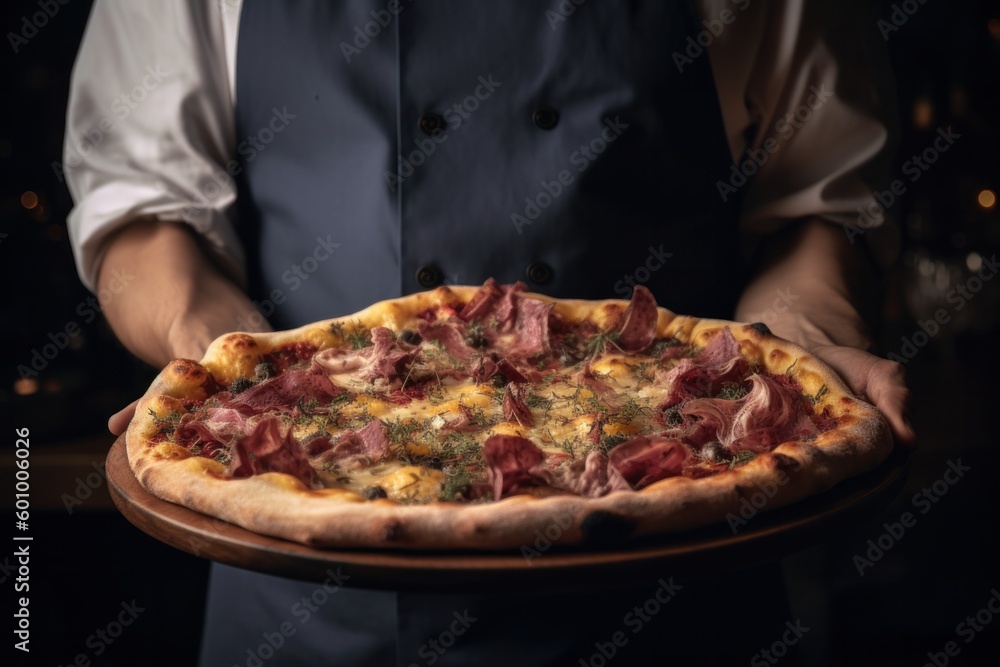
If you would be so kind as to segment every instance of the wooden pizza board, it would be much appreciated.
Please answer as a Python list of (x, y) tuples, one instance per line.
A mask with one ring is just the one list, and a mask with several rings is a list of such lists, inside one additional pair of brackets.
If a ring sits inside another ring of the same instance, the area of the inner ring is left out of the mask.
[(152, 496), (142, 488), (129, 466), (123, 436), (114, 443), (107, 457), (107, 478), (112, 499), (125, 518), (148, 535), (192, 555), (263, 573), (307, 581), (322, 582), (330, 577), (329, 571), (349, 574), (346, 585), (360, 588), (438, 592), (492, 592), (597, 590), (644, 584), (666, 575), (695, 579), (707, 576), (716, 577), (739, 569), (774, 560), (847, 532), (889, 505), (902, 490), (908, 471), (908, 455), (896, 451), (874, 471), (843, 483), (821, 495), (786, 508), (756, 514), (734, 533), (727, 524), (682, 534), (626, 542), (604, 550), (546, 547), (545, 542), (527, 546), (532, 550), (446, 552), (318, 549), (276, 538), (261, 535)]

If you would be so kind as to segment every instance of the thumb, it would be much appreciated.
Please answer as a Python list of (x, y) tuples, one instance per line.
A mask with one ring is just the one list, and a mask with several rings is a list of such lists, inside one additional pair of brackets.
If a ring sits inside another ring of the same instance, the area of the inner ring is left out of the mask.
[(897, 443), (905, 447), (914, 447), (916, 440), (916, 435), (908, 416), (911, 393), (905, 382), (905, 368), (897, 362), (880, 359), (869, 368), (864, 393), (886, 418)]
[(900, 363), (881, 358), (855, 348), (840, 346), (824, 346), (814, 349), (814, 353), (818, 356), (843, 378), (853, 392), (873, 403), (885, 418), (897, 443), (906, 448), (914, 447), (917, 436), (909, 419), (910, 392), (906, 385), (905, 367)]
[(138, 400), (137, 399), (121, 410), (110, 417), (108, 421), (108, 428), (113, 435), (117, 436), (124, 432), (127, 428), (134, 415)]

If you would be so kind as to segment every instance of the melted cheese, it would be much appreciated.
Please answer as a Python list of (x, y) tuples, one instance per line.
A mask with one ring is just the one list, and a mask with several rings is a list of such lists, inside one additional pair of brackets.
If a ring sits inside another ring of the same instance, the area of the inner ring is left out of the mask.
[(445, 475), (441, 471), (419, 466), (410, 465), (402, 467), (379, 479), (378, 485), (384, 489), (390, 499), (399, 502), (415, 502), (424, 503), (437, 499), (441, 491)]
[[(338, 406), (334, 417), (321, 415), (294, 426), (294, 434), (300, 438), (321, 430), (336, 438), (342, 431), (359, 428), (375, 417), (388, 426), (394, 454), (403, 456), (403, 460), (392, 459), (365, 469), (348, 471), (339, 476), (320, 470), (325, 486), (347, 489), (363, 495), (371, 487), (380, 486), (395, 502), (426, 502), (439, 497), (446, 475), (439, 468), (456, 455), (452, 448), (457, 440), (478, 448), (490, 435), (520, 436), (531, 440), (547, 453), (583, 457), (605, 439), (620, 440), (663, 428), (654, 421), (655, 408), (669, 392), (667, 387), (654, 385), (652, 369), (640, 359), (618, 354), (607, 354), (589, 364), (593, 378), (610, 388), (612, 397), (603, 399), (581, 380), (582, 366), (574, 372), (550, 373), (543, 382), (525, 387), (523, 395), (533, 417), (533, 426), (503, 419), (503, 391), (490, 384), (476, 384), (471, 378), (459, 382), (449, 377), (433, 385), (430, 396), (399, 405), (376, 395), (385, 388), (340, 374), (332, 376), (333, 381), (357, 393), (353, 400)], [(471, 414), (472, 430), (454, 430), (449, 426), (458, 419), (467, 426)], [(595, 436), (594, 429), (599, 422), (600, 430)]]

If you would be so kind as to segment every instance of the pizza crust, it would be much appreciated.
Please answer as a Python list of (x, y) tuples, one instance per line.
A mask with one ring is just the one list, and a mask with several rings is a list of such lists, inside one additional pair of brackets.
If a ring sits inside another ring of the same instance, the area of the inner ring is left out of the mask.
[[(342, 343), (329, 325), (386, 326), (398, 332), (419, 313), (436, 306), (459, 308), (475, 293), (477, 287), (442, 287), (435, 290), (375, 304), (355, 315), (323, 321), (288, 331), (257, 334), (227, 334), (214, 341), (199, 364), (189, 360), (173, 361), (159, 374), (141, 400), (125, 436), (129, 461), (140, 483), (154, 495), (258, 533), (320, 547), (434, 549), (516, 549), (534, 544), (540, 533), (556, 544), (593, 544), (685, 530), (722, 522), (739, 512), (742, 500), (763, 491), (768, 497), (764, 510), (781, 507), (827, 490), (839, 482), (873, 469), (891, 453), (892, 442), (887, 423), (873, 406), (855, 397), (833, 370), (799, 346), (743, 324), (678, 316), (661, 306), (656, 333), (701, 345), (724, 327), (729, 328), (745, 355), (770, 373), (791, 373), (806, 393), (815, 395), (825, 383), (828, 390), (816, 404), (838, 417), (838, 428), (821, 433), (813, 442), (787, 442), (737, 468), (704, 478), (670, 477), (638, 491), (615, 492), (599, 498), (519, 495), (488, 503), (433, 502), (425, 505), (398, 505), (387, 500), (368, 501), (349, 491), (338, 489), (311, 490), (291, 476), (274, 472), (241, 479), (226, 478), (223, 464), (191, 454), (181, 446), (150, 441), (157, 428), (155, 418), (178, 410), (180, 397), (205, 398), (212, 377), (224, 386), (239, 377), (252, 376), (263, 355), (286, 344), (306, 341), (320, 349)], [(543, 295), (527, 294), (546, 302), (570, 322), (588, 320), (607, 331), (627, 305), (625, 301), (557, 300)]]

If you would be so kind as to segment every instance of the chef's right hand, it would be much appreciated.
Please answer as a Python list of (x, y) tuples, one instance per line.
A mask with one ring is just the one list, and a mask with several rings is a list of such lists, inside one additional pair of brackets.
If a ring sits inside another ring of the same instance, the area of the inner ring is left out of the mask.
[[(185, 224), (145, 220), (133, 222), (108, 240), (98, 278), (98, 289), (113, 295), (104, 305), (104, 313), (111, 327), (125, 347), (142, 360), (160, 369), (176, 358), (200, 360), (210, 343), (220, 335), (237, 330), (258, 332), (271, 330), (268, 323), (256, 314), (256, 307), (234, 282), (220, 271), (202, 248), (195, 234)], [(115, 435), (121, 434), (131, 421), (137, 401), (109, 418), (109, 430)], [(259, 326), (247, 325), (252, 322), (260, 322)]]

